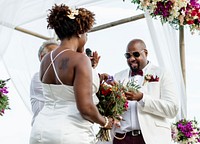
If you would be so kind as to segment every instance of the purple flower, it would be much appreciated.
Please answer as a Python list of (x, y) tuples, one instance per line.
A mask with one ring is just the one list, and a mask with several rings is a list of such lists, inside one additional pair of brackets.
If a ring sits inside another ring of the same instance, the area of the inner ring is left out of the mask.
[(4, 88), (0, 88), (0, 93), (7, 94), (8, 92), (7, 87), (2, 87)]
[(156, 6), (157, 6), (154, 12), (155, 15), (161, 15), (165, 18), (169, 17), (170, 15), (170, 11), (173, 5), (174, 4), (170, 1), (164, 2), (160, 1), (158, 2), (157, 2)]
[(199, 5), (198, 0), (190, 0), (190, 2), (191, 6), (196, 8), (200, 8), (200, 3)]
[(189, 122), (185, 124), (181, 123), (179, 123), (177, 127), (178, 127), (178, 128), (187, 138), (191, 138), (193, 134), (192, 133), (193, 129), (192, 124), (193, 123)]
[(6, 87), (6, 82), (10, 80), (11, 79), (6, 79), (8, 80), (0, 80), (0, 99), (1, 103), (0, 106), (1, 104), (0, 111), (0, 116), (4, 116), (3, 115), (5, 111), (5, 110), (10, 109), (9, 106), (9, 99), (6, 94), (8, 94), (8, 89), (7, 91), (8, 87)]
[(106, 81), (107, 83), (111, 82), (115, 81), (114, 80), (113, 76), (108, 76), (108, 79)]

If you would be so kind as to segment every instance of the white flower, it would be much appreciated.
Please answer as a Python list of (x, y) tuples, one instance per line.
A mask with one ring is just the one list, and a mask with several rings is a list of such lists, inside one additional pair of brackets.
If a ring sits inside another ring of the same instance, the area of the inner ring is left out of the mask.
[(80, 12), (76, 9), (70, 9), (70, 14), (67, 14), (67, 16), (71, 19), (75, 19), (75, 15), (78, 15), (79, 13)]

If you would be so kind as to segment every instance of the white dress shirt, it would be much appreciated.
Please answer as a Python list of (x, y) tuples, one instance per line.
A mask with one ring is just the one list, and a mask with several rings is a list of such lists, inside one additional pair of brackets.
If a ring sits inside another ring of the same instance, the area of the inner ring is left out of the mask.
[(44, 106), (44, 102), (45, 100), (43, 95), (43, 91), (42, 84), (39, 78), (39, 72), (37, 72), (37, 74), (36, 72), (32, 78), (30, 88), (30, 99), (32, 108), (33, 116), (31, 125), (33, 125), (35, 118)]
[[(124, 133), (135, 130), (140, 130), (140, 127), (138, 119), (137, 110), (137, 104), (141, 104), (139, 105), (144, 106), (144, 96), (139, 102), (135, 101), (128, 101), (128, 109), (122, 116), (124, 120), (125, 121), (121, 121), (121, 123), (119, 124), (121, 124), (120, 128), (115, 128), (115, 130), (113, 130), (117, 133)], [(140, 86), (142, 86), (142, 83), (144, 79), (144, 76), (136, 75), (132, 77), (130, 74), (132, 72), (129, 72), (129, 74), (127, 78), (127, 80), (125, 80), (125, 83), (131, 80), (131, 79), (135, 80), (133, 81)], [(142, 69), (143, 73), (144, 74), (147, 69), (149, 64), (147, 64), (143, 70)], [(142, 88), (141, 88), (138, 90), (142, 92)], [(117, 80), (116, 78), (115, 80)]]

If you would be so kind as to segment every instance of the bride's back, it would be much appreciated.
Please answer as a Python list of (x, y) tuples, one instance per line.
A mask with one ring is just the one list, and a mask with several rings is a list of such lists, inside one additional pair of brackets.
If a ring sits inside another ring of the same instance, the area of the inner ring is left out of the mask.
[(66, 85), (73, 86), (75, 78), (79, 76), (82, 72), (79, 70), (86, 69), (88, 74), (89, 72), (91, 76), (91, 66), (87, 64), (90, 63), (88, 57), (81, 53), (78, 53), (71, 49), (64, 49), (63, 51), (62, 47), (58, 47), (56, 50), (44, 57), (43, 61), (41, 62), (40, 73), (40, 77), (42, 82), (48, 84), (62, 84), (62, 83)]

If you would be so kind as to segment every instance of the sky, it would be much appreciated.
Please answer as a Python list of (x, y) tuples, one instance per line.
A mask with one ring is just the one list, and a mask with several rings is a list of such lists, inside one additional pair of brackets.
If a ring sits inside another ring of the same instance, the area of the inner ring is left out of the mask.
[[(93, 50), (97, 50), (101, 58), (97, 69), (100, 73), (104, 72), (108, 73), (112, 75), (118, 71), (127, 67), (126, 61), (123, 55), (123, 51), (128, 43), (133, 37), (142, 38), (146, 43), (149, 49), (149, 58), (153, 63), (157, 64), (157, 60), (154, 53), (153, 47), (147, 27), (145, 27), (145, 20), (137, 20), (139, 21), (132, 22), (111, 28), (99, 31), (95, 33), (90, 33), (88, 36), (88, 41), (85, 47), (89, 47)], [(32, 114), (28, 111), (26, 107), (23, 103), (21, 99), (16, 93), (15, 89), (12, 89), (13, 86), (11, 82), (8, 82), (9, 87), (9, 91), (10, 104), (11, 110), (7, 110), (4, 116), (0, 117), (0, 126), (1, 124), (0, 132), (0, 136), (1, 144), (13, 144), (11, 143), (20, 144), (28, 144), (29, 137), (31, 129), (31, 122)], [(200, 79), (199, 75), (200, 71), (200, 66), (199, 55), (200, 51), (199, 46), (199, 42), (200, 38), (198, 34), (191, 35), (188, 28), (185, 28), (185, 52), (186, 74), (186, 85), (188, 113), (188, 118), (192, 120), (195, 116), (200, 123), (200, 115), (199, 113), (200, 109), (199, 105), (200, 99), (199, 93), (198, 86)], [(106, 20), (101, 22), (103, 23), (108, 22), (108, 18), (110, 13), (109, 9), (105, 9), (103, 13), (99, 13), (98, 17)], [(1, 69), (0, 74), (1, 78), (7, 78), (8, 76), (5, 69)], [(119, 19), (124, 15), (114, 15), (115, 19)], [(34, 50), (33, 55), (37, 55), (37, 50)], [(97, 43), (96, 39), (101, 39), (101, 41)], [(0, 68), (2, 68), (4, 64), (0, 63)], [(38, 60), (36, 60), (35, 63), (39, 64)], [(131, 11), (124, 11), (128, 13)]]

